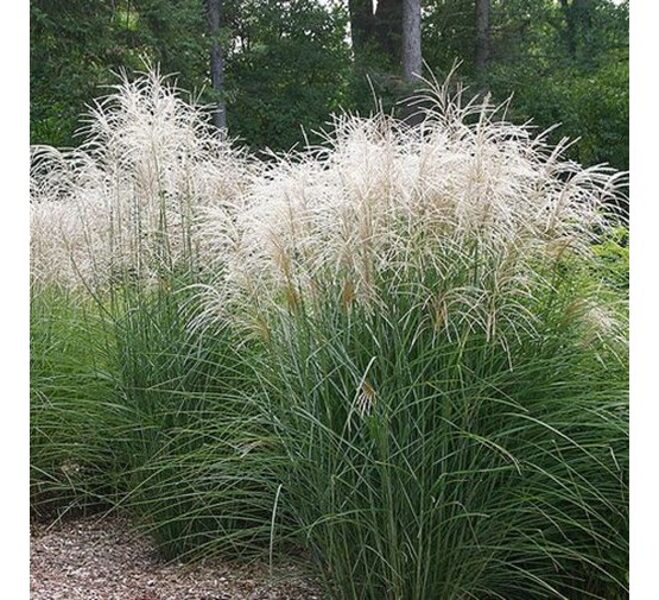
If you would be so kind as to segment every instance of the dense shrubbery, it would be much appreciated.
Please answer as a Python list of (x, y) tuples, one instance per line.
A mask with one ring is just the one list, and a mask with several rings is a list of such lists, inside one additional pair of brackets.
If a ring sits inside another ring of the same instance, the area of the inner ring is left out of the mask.
[(627, 374), (624, 266), (607, 237), (615, 224), (610, 205), (625, 178), (604, 168), (582, 169), (540, 138), (501, 120), (490, 106), (466, 102), (447, 85), (433, 87), (421, 104), (430, 107), (421, 126), (413, 129), (382, 114), (371, 119), (337, 118), (334, 131), (322, 147), (261, 163), (223, 141), (205, 126), (200, 112), (184, 104), (155, 76), (122, 86), (94, 115), (88, 143), (73, 153), (36, 152), (33, 175), (32, 470), (33, 508), (60, 510), (97, 504), (128, 508), (168, 556), (298, 554), (313, 562), (332, 596), (340, 598), (571, 597), (580, 592), (607, 599), (624, 593), (627, 555)]
[(595, 164), (608, 163), (619, 169), (627, 169), (629, 164), (628, 121), (629, 117), (627, 56), (614, 55), (610, 62), (601, 67), (588, 69), (564, 67), (557, 73), (553, 73), (540, 85), (536, 85), (538, 78), (537, 67), (502, 67), (495, 70), (492, 76), (492, 89), (501, 96), (516, 89), (513, 116), (521, 121), (532, 119), (537, 126), (544, 127), (554, 122), (562, 124), (554, 134), (556, 141), (563, 136), (580, 139), (570, 151), (571, 157), (583, 164)]
[[(475, 36), (474, 0), (424, 1), (423, 54), (428, 70), (442, 79), (456, 60), (463, 61), (462, 74), (467, 84), (490, 87), (499, 102), (515, 92), (516, 122), (532, 118), (540, 129), (562, 122), (558, 136), (581, 137), (571, 151), (571, 157), (586, 165), (608, 162), (618, 169), (628, 169), (628, 3), (602, 0), (556, 2), (551, 0), (491, 0), (491, 52), (486, 76), (476, 73), (473, 63)], [(363, 2), (225, 0), (221, 42), (225, 52), (225, 98), (229, 131), (254, 149), (288, 150), (325, 125), (331, 113), (339, 108), (369, 114), (373, 109), (373, 87), (387, 109), (396, 110), (396, 101), (408, 92), (399, 74), (400, 1), (384, 1), (375, 44), (368, 52), (351, 44), (347, 30), (351, 7), (356, 10)], [(111, 70), (142, 68), (144, 58), (162, 64), (164, 72), (176, 73), (183, 88), (196, 91), (206, 103), (217, 100), (209, 81), (208, 57), (211, 39), (200, 0), (84, 0), (68, 0), (65, 8), (49, 0), (31, 0), (31, 142), (58, 146), (76, 144), (82, 139), (74, 136), (80, 111), (112, 81)]]

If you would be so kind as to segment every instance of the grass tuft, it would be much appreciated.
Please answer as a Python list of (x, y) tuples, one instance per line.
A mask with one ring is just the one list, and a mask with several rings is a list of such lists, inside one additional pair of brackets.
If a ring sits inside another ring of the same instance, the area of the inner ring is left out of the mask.
[(367, 119), (338, 115), (324, 145), (260, 162), (221, 138), (208, 124), (203, 110), (182, 102), (179, 92), (154, 73), (122, 83), (90, 114), (86, 143), (74, 151), (35, 148), (32, 175), (32, 506), (40, 513), (98, 506), (129, 510), (168, 558), (221, 555), (274, 560), (283, 553), (313, 563), (330, 597), (350, 599), (505, 598), (623, 598), (627, 592), (628, 453), (626, 264), (613, 211), (624, 176), (603, 166), (584, 168), (562, 157), (568, 142), (549, 148), (546, 135), (505, 121), (505, 110), (436, 82), (418, 99), (422, 123), (414, 128), (381, 114)]

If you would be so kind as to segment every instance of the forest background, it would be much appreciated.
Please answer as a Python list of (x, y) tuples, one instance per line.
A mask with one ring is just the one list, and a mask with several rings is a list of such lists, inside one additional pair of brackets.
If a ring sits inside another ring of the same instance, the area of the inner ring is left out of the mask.
[[(203, 103), (217, 103), (225, 109), (228, 132), (254, 150), (284, 150), (320, 139), (313, 134), (325, 126), (331, 113), (342, 110), (370, 114), (377, 98), (388, 111), (401, 112), (398, 102), (415, 88), (402, 76), (403, 0), (98, 0), (32, 0), (30, 4), (30, 144), (76, 145), (81, 112), (98, 96), (109, 92), (105, 86), (117, 82), (117, 70), (143, 70), (146, 62), (159, 64), (162, 73), (174, 73), (181, 88), (192, 91)], [(605, 163), (623, 171), (629, 169), (628, 100), (629, 2), (625, 0), (425, 0), (421, 2), (421, 44), (425, 76), (443, 79), (455, 61), (461, 61), (459, 75), (465, 85), (490, 92), (496, 102), (514, 95), (509, 117), (518, 123), (532, 118), (540, 130), (560, 122), (553, 139), (578, 138), (570, 157), (586, 165)], [(220, 69), (213, 78), (210, 57), (215, 50)]]

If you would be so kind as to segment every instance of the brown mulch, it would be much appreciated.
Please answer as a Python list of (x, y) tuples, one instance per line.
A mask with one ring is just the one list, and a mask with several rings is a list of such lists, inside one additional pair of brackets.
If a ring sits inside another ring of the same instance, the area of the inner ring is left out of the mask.
[(276, 565), (271, 575), (267, 565), (259, 564), (248, 566), (211, 560), (191, 564), (169, 563), (160, 558), (152, 542), (146, 537), (136, 533), (127, 520), (120, 517), (86, 517), (60, 523), (49, 528), (38, 524), (33, 525), (31, 533), (30, 574), (31, 600), (320, 600), (321, 595), (316, 586), (293, 565)]

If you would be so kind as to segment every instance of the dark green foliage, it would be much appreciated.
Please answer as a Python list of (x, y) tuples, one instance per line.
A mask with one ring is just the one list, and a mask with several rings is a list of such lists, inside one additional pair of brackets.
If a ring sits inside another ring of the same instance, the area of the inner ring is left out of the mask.
[(78, 294), (68, 294), (60, 290), (42, 290), (32, 295), (30, 341), (30, 407), (31, 507), (35, 512), (49, 514), (66, 512), (72, 509), (82, 510), (109, 502), (114, 492), (110, 474), (114, 469), (116, 459), (111, 432), (121, 419), (113, 400), (113, 387), (107, 355), (109, 334), (88, 298)]
[(330, 114), (345, 105), (350, 65), (349, 47), (345, 39), (346, 13), (339, 8), (328, 9), (315, 0), (303, 0), (296, 2), (245, 2), (237, 12), (236, 19), (240, 24), (238, 39), (228, 60), (227, 72), (228, 126), (231, 133), (245, 140), (250, 146), (260, 149), (267, 147), (286, 150), (303, 141), (302, 127), (309, 132), (321, 128), (329, 119)]
[[(605, 0), (586, 2), (586, 11), (570, 11), (576, 27), (568, 36), (568, 23), (559, 3), (540, 0), (508, 0), (492, 3), (492, 53), (486, 82), (478, 82), (493, 93), (495, 100), (502, 101), (513, 94), (511, 117), (519, 122), (531, 119), (541, 130), (561, 123), (552, 140), (556, 143), (563, 135), (578, 140), (571, 152), (571, 157), (583, 164), (609, 163), (618, 169), (627, 170), (629, 163), (628, 138), (628, 4), (615, 5)], [(473, 57), (474, 24), (472, 1), (429, 2), (429, 13), (424, 22), (424, 58), (441, 80), (456, 60), (462, 61), (461, 74), (468, 84), (475, 85)]]
[(585, 15), (580, 12), (572, 43), (566, 40), (568, 24), (558, 4), (532, 0), (516, 0), (512, 2), (494, 3), (493, 22), (497, 23), (493, 33), (494, 56), (488, 83), (493, 94), (501, 100), (513, 93), (512, 117), (518, 120), (529, 120), (542, 129), (561, 123), (552, 138), (554, 142), (564, 136), (577, 140), (571, 151), (572, 158), (586, 165), (608, 163), (622, 171), (629, 167), (628, 132), (629, 105), (628, 98), (628, 8), (627, 4), (616, 5), (604, 0), (595, 0), (585, 3), (589, 7)]
[(584, 345), (577, 312), (566, 318), (577, 280), (571, 280), (530, 308), (538, 319), (538, 334), (519, 338), (507, 350), (469, 332), (451, 341), (415, 303), (413, 295), (385, 296), (375, 315), (328, 304), (322, 311), (283, 318), (273, 335), (265, 409), (276, 429), (291, 466), (283, 488), (285, 501), (326, 579), (328, 589), (336, 598), (552, 598), (576, 590), (596, 592), (607, 598), (623, 594), (627, 552), (626, 363), (604, 345), (598, 350)]
[(119, 64), (115, 52), (117, 48), (113, 34), (113, 15), (109, 3), (103, 0), (60, 2), (56, 0), (35, 0), (30, 3), (30, 34), (31, 38), (30, 55), (30, 137), (31, 143), (48, 143), (56, 145), (71, 145), (78, 118), (87, 103), (98, 94), (97, 85), (109, 77), (108, 69)]
[[(58, 3), (45, 1), (32, 3), (31, 44), (31, 89), (32, 93), (31, 142), (61, 146), (74, 143), (73, 135), (84, 107), (102, 92), (102, 86), (115, 81), (110, 69), (144, 69), (144, 61), (160, 64), (162, 73), (175, 73), (180, 87), (201, 92), (201, 101), (212, 102), (215, 98), (210, 85), (208, 59), (211, 41), (207, 33), (203, 4), (197, 0), (185, 0), (175, 3), (159, 0), (138, 0), (127, 2), (96, 0), (92, 9), (85, 3), (71, 2), (63, 12)], [(268, 2), (226, 1), (221, 41), (226, 53), (227, 100), (230, 132), (253, 147), (283, 149), (304, 141), (303, 127), (309, 130), (319, 129), (328, 121), (330, 114), (344, 105), (350, 70), (350, 55), (345, 33), (347, 14), (340, 6), (329, 8), (316, 0)]]
[[(322, 128), (333, 111), (344, 109), (367, 114), (374, 109), (373, 91), (388, 111), (411, 91), (403, 84), (399, 71), (400, 32), (396, 25), (397, 2), (380, 2), (377, 14), (368, 14), (369, 7), (358, 1), (349, 4), (361, 25), (362, 40), (352, 57), (347, 28), (350, 17), (348, 2), (324, 3), (317, 0), (258, 2), (251, 0), (225, 0), (221, 41), (226, 53), (226, 99), (230, 134), (244, 140), (250, 147), (284, 150), (305, 142), (302, 127), (309, 132)], [(486, 81), (478, 81), (478, 87), (488, 87), (499, 101), (514, 93), (514, 118), (531, 119), (542, 129), (561, 122), (557, 135), (581, 139), (573, 146), (572, 157), (585, 164), (607, 162), (619, 169), (628, 169), (628, 3), (615, 4), (608, 0), (567, 0), (564, 4), (542, 0), (492, 1), (492, 53)], [(210, 85), (208, 61), (210, 45), (202, 2), (185, 0), (174, 3), (163, 0), (68, 2), (63, 5), (53, 0), (37, 0), (31, 3), (31, 143), (73, 144), (79, 112), (114, 79), (109, 69), (141, 69), (144, 59), (160, 63), (162, 72), (176, 73), (181, 87), (202, 93), (202, 101), (215, 101)], [(430, 70), (442, 80), (455, 61), (462, 61), (461, 75), (467, 84), (477, 85), (474, 69), (475, 20), (472, 0), (433, 0), (424, 3), (423, 56)]]
[(429, 14), (422, 20), (423, 34), (422, 39), (424, 60), (436, 71), (446, 73), (457, 59), (461, 61), (465, 72), (472, 73), (474, 68), (474, 42), (476, 33), (475, 20), (475, 10), (473, 0), (442, 0), (435, 2), (429, 3)]
[[(628, 67), (626, 54), (617, 53), (610, 57), (611, 62), (593, 70), (589, 70), (578, 67), (542, 67), (532, 64), (494, 67), (491, 76), (491, 90), (501, 98), (514, 93), (511, 115), (517, 120), (531, 120), (538, 128), (545, 129), (558, 122), (560, 126), (551, 137), (555, 142), (563, 136), (578, 140), (570, 152), (572, 158), (583, 164), (596, 164), (607, 163), (618, 169), (627, 170), (629, 163), (628, 127), (629, 114), (628, 91)], [(542, 85), (537, 84), (539, 73), (542, 77)]]

